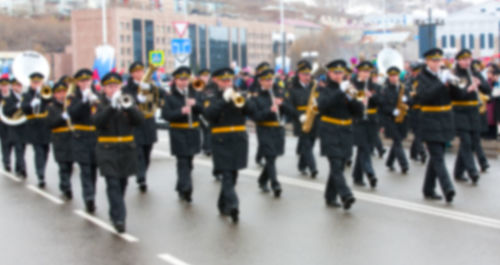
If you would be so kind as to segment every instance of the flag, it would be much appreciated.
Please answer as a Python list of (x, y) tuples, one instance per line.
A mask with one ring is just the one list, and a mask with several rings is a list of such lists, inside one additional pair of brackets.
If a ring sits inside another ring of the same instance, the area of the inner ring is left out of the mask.
[(115, 52), (114, 48), (108, 45), (104, 45), (96, 47), (96, 56), (94, 62), (93, 68), (94, 76), (94, 80), (100, 80), (108, 73), (116, 70), (115, 67), (116, 67)]

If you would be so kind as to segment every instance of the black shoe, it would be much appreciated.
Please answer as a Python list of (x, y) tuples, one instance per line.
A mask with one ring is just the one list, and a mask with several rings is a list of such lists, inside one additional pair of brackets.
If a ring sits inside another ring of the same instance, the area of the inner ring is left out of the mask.
[(274, 192), (274, 196), (275, 198), (279, 198), (281, 196), (282, 190), (281, 188), (277, 188), (272, 192)]
[(68, 200), (72, 200), (73, 196), (72, 191), (65, 191), (63, 194), (64, 197)]
[(233, 222), (234, 223), (238, 223), (239, 221), (239, 210), (237, 209), (232, 209), (229, 214)]
[(142, 193), (146, 193), (148, 188), (147, 185), (148, 184), (142, 183), (140, 184), (139, 185), (139, 189)]
[(352, 165), (352, 160), (347, 160), (346, 162), (346, 166), (349, 167), (353, 166)]
[(40, 189), (44, 189), (46, 187), (46, 183), (43, 181), (39, 181), (38, 186)]
[(189, 192), (179, 192), (178, 195), (179, 195), (179, 199), (182, 201), (188, 202), (189, 204), (192, 200), (191, 197), (191, 193)]
[(471, 179), (473, 184), (477, 184), (478, 181), (480, 177), (479, 178), (479, 174), (474, 174), (470, 176), (470, 180)]
[(455, 175), (455, 180), (458, 182), (468, 182), (468, 179), (463, 176), (463, 173), (462, 175), (456, 176)]
[(117, 233), (125, 233), (126, 229), (125, 228), (125, 224), (121, 222), (115, 222), (113, 225)]
[(343, 206), (344, 210), (349, 210), (351, 207), (353, 203), (354, 205), (355, 199), (356, 198), (352, 197), (353, 196), (347, 198), (342, 200), (343, 202)]
[(18, 174), (22, 179), (26, 179), (27, 178), (27, 174), (25, 170), (20, 170), (18, 173)]
[(483, 164), (485, 165), (481, 165), (481, 170), (484, 174), (485, 171), (486, 173), (487, 171), (490, 167), (490, 165), (488, 164)]
[(328, 207), (339, 208), (342, 206), (342, 205), (335, 200), (326, 200), (326, 204)]
[(263, 193), (269, 193), (270, 191), (270, 190), (267, 184), (260, 184), (259, 182), (259, 187)]
[(407, 174), (409, 170), (409, 168), (407, 167), (403, 168), (402, 169), (402, 174)]
[(370, 187), (372, 188), (376, 188), (378, 180), (376, 177), (373, 176), (369, 178)]
[(425, 199), (430, 200), (442, 200), (442, 196), (439, 195), (435, 193), (431, 194), (424, 194)]
[(362, 181), (354, 181), (354, 185), (362, 187), (365, 187), (366, 186), (365, 182), (361, 180)]
[(95, 205), (94, 200), (88, 200), (90, 201), (86, 201), (85, 204), (86, 209), (87, 213), (93, 214), (94, 212), (95, 214), (95, 209), (96, 209)]
[(452, 202), (455, 195), (455, 191), (451, 190), (452, 191), (448, 191), (445, 196), (446, 197), (446, 201), (447, 203), (451, 203)]
[(386, 149), (382, 149), (379, 153), (379, 158), (383, 158), (384, 154), (386, 153)]
[(315, 170), (311, 172), (311, 177), (312, 179), (316, 179), (316, 178), (318, 174), (318, 170)]
[(11, 167), (9, 165), (5, 165), (7, 166), (4, 166), (4, 170), (7, 172), (11, 172)]

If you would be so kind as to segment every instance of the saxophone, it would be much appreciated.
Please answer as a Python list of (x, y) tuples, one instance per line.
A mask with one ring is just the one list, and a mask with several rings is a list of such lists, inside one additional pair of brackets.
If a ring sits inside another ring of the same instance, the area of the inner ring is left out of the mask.
[(306, 119), (304, 123), (302, 125), (302, 131), (308, 134), (311, 130), (314, 122), (314, 120), (319, 111), (315, 99), (317, 87), (317, 83), (318, 82), (314, 81), (310, 94), (306, 111), (305, 116), (306, 114)]

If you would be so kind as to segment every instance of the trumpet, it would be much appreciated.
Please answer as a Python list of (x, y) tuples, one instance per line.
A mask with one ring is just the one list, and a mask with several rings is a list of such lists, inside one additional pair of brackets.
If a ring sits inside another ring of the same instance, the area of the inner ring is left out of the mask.
[(206, 86), (205, 82), (202, 80), (198, 78), (194, 80), (191, 84), (192, 87), (195, 91), (200, 92), (204, 90)]
[(230, 88), (227, 88), (223, 91), (231, 91), (231, 100), (233, 103), (237, 108), (241, 108), (245, 105), (246, 101), (245, 97), (239, 92), (236, 92), (234, 88), (232, 87), (228, 87)]
[(132, 107), (134, 103), (134, 101), (133, 97), (129, 94), (124, 93), (122, 94), (121, 94), (118, 100), (119, 106), (124, 109), (128, 109)]
[(51, 87), (47, 85), (45, 85), (41, 88), (40, 93), (41, 99), (48, 100), (52, 99), (53, 94), (52, 91)]
[(450, 70), (446, 69), (447, 70), (443, 70), (440, 74), (441, 76), (444, 75), (449, 75), (450, 77), (448, 83), (460, 89), (465, 89), (468, 85), (469, 81), (465, 78), (461, 78), (452, 73)]

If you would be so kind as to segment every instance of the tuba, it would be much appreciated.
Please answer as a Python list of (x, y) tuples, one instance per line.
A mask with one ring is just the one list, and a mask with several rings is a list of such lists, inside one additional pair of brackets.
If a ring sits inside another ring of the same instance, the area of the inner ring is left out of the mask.
[[(144, 90), (139, 87), (138, 94), (142, 95), (147, 99), (146, 102), (137, 105), (146, 118), (154, 116), (159, 105), (160, 97), (159, 92), (159, 88), (153, 86), (148, 90)], [(150, 83), (152, 78), (153, 73), (157, 70), (157, 67), (150, 65), (147, 70), (140, 83)]]
[[(34, 51), (25, 51), (17, 56), (14, 60), (12, 64), (12, 71), (14, 76), (24, 87), (28, 87), (30, 84), (30, 80), (29, 76), (34, 72), (38, 72), (44, 75), (44, 81), (47, 81), (48, 77), (50, 73), (50, 69), (49, 64), (45, 57), (39, 53)], [(27, 119), (25, 114), (19, 109), (10, 117), (5, 116), (3, 109), (4, 104), (2, 104), (0, 108), (0, 117), (3, 122), (8, 125), (13, 126), (17, 126), (25, 123)], [(52, 94), (51, 88), (47, 86), (43, 86), (41, 92), (42, 99), (51, 98)]]

